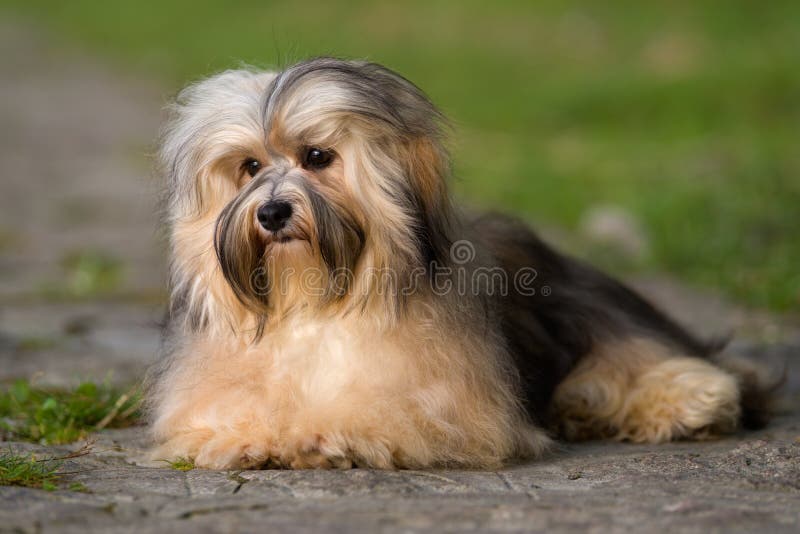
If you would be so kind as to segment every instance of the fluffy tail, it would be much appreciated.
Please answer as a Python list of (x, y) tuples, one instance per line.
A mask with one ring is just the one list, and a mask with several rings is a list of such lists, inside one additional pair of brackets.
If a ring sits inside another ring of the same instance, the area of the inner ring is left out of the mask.
[(713, 361), (722, 368), (734, 375), (739, 382), (741, 399), (741, 423), (743, 427), (750, 429), (756, 429), (764, 427), (769, 421), (775, 410), (775, 401), (777, 390), (786, 383), (788, 372), (788, 364), (784, 358), (782, 362), (768, 362), (754, 356), (737, 352), (725, 351), (712, 356)]

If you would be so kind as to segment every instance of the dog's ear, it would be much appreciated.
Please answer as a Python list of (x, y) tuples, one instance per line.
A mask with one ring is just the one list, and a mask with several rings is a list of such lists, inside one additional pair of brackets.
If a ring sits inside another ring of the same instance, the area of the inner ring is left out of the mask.
[(167, 119), (162, 127), (159, 144), (158, 165), (160, 173), (166, 180), (168, 209), (170, 218), (188, 214), (198, 214), (209, 210), (217, 199), (219, 205), (236, 194), (237, 184), (233, 175), (244, 157), (263, 143), (260, 122), (260, 100), (266, 87), (275, 78), (275, 73), (244, 70), (229, 70), (197, 82), (183, 89), (167, 110)]
[(451, 228), (453, 216), (448, 187), (448, 181), (450, 169), (449, 158), (447, 152), (439, 141), (426, 136), (410, 139), (404, 148), (409, 183), (413, 191), (413, 200), (418, 210), (417, 217), (418, 221), (417, 236), (424, 260), (428, 265), (434, 261), (440, 266), (446, 264), (451, 243)]

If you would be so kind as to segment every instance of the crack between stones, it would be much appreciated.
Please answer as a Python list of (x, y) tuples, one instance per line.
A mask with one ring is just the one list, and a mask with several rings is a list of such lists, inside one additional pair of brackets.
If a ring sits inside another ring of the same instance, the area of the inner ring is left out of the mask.
[(237, 483), (237, 486), (233, 489), (232, 494), (237, 494), (245, 484), (252, 480), (241, 476), (242, 471), (237, 471), (229, 474), (228, 479)]
[(265, 504), (251, 504), (249, 505), (233, 505), (202, 508), (187, 511), (178, 516), (178, 519), (189, 519), (195, 516), (204, 515), (230, 511), (247, 511), (264, 510), (269, 508), (269, 505)]

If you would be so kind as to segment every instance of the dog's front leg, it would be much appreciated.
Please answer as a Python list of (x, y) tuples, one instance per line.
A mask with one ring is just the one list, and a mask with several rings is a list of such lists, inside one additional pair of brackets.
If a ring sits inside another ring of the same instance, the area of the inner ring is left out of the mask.
[(377, 394), (363, 395), (353, 395), (349, 395), (315, 408), (301, 407), (293, 416), (282, 434), (278, 449), (279, 463), (285, 467), (298, 469), (311, 468), (340, 468), (365, 467), (381, 469), (412, 468), (430, 464), (432, 448), (422, 429), (422, 424), (409, 406), (398, 400), (381, 400)]
[(164, 438), (152, 453), (153, 459), (171, 461), (182, 458), (192, 459), (197, 467), (212, 469), (243, 469), (256, 468), (277, 463), (277, 442), (276, 435), (270, 431), (269, 424), (264, 424), (256, 417), (248, 421), (240, 420), (231, 424), (207, 424), (208, 419), (201, 414), (194, 414), (187, 424), (173, 423), (170, 429), (158, 433)]

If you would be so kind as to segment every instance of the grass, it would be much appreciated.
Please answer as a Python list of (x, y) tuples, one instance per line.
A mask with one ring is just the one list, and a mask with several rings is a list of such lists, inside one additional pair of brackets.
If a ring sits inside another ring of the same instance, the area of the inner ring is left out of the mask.
[(70, 252), (62, 259), (62, 268), (66, 276), (64, 282), (62, 290), (68, 294), (77, 297), (88, 297), (111, 293), (119, 286), (122, 278), (122, 266), (120, 261), (115, 258), (100, 252), (83, 250)]
[(122, 393), (107, 385), (85, 382), (70, 391), (38, 387), (25, 380), (19, 380), (0, 391), (0, 431), (4, 440), (21, 440), (50, 445), (70, 443), (87, 437), (88, 433), (105, 428), (129, 426), (137, 421), (140, 396), (134, 392)]
[(514, 211), (536, 220), (576, 230), (585, 212), (598, 204), (618, 205), (640, 219), (651, 240), (650, 252), (638, 267), (670, 271), (696, 283), (721, 288), (742, 301), (779, 310), (800, 309), (800, 241), (794, 238), (800, 223), (800, 157), (796, 142), (800, 120), (800, 2), (786, 0), (757, 3), (744, 0), (676, 0), (672, 2), (507, 0), (499, 2), (459, 1), (248, 1), (214, 2), (207, 0), (118, 2), (5, 0), (4, 4), (93, 53), (103, 54), (122, 67), (161, 78), (173, 90), (187, 81), (244, 62), (259, 65), (279, 65), (310, 55), (329, 54), (364, 57), (386, 63), (422, 85), (454, 120), (459, 137), (454, 146), (458, 194), (474, 205)]
[[(37, 387), (26, 380), (18, 380), (0, 391), (0, 436), (1, 440), (28, 441), (46, 445), (60, 445), (87, 438), (89, 433), (106, 428), (128, 426), (137, 422), (140, 396), (135, 390), (123, 393), (108, 385), (85, 382), (70, 390)], [(67, 483), (62, 479), (65, 474), (61, 469), (65, 460), (88, 454), (90, 446), (86, 445), (77, 451), (63, 457), (39, 459), (33, 455), (15, 453), (10, 449), (0, 454), (0, 486), (23, 486), (51, 491), (59, 488), (74, 491), (88, 491), (80, 482)]]
[(74, 482), (64, 485), (63, 480), (64, 473), (60, 472), (65, 458), (57, 458), (37, 459), (34, 455), (18, 454), (10, 450), (0, 454), (0, 486), (20, 486), (47, 490), (52, 491), (64, 486), (71, 491), (79, 491), (84, 492), (89, 490), (81, 482)]
[(123, 279), (124, 269), (122, 263), (116, 258), (100, 251), (90, 250), (73, 250), (65, 254), (61, 261), (61, 268), (62, 276), (58, 284), (46, 284), (41, 287), (41, 294), (50, 300), (74, 300), (91, 299), (116, 294)]
[(33, 456), (16, 454), (9, 451), (0, 454), (0, 485), (10, 486), (20, 486), (52, 490), (56, 490), (59, 477), (58, 472), (63, 462), (55, 460), (38, 460)]
[(178, 458), (174, 460), (165, 460), (168, 464), (171, 469), (182, 471), (189, 471), (195, 469), (195, 465), (193, 460), (189, 458)]

